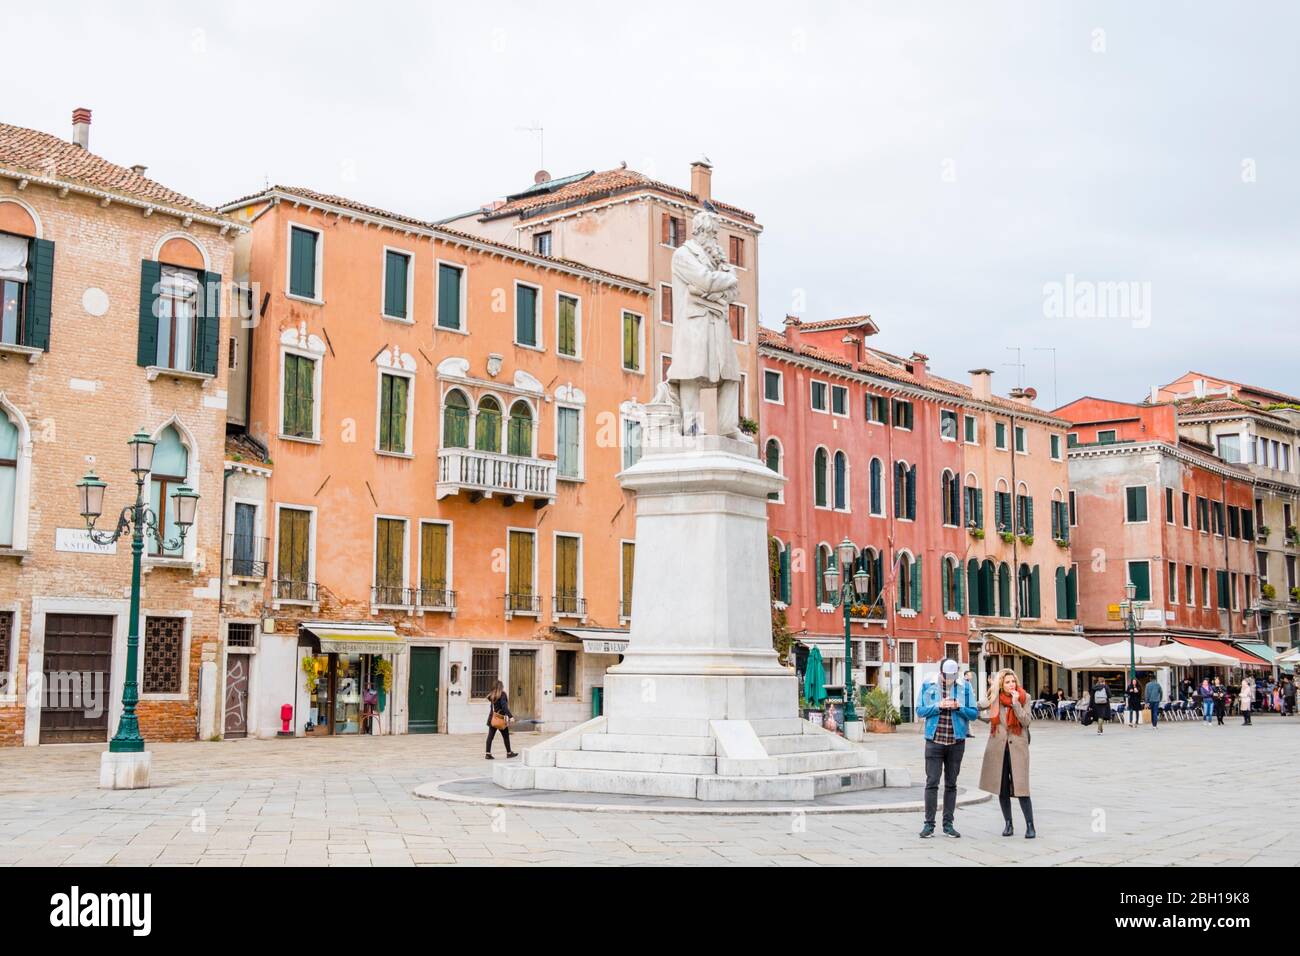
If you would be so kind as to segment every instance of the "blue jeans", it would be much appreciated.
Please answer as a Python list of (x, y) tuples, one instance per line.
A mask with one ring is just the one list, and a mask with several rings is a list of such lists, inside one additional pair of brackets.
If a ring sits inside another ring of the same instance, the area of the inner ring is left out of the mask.
[(1161, 705), (1158, 703), (1147, 703), (1150, 710), (1150, 719), (1152, 727), (1155, 728), (1158, 722), (1158, 717)]
[(1206, 698), (1202, 700), (1202, 705), (1204, 721), (1208, 723), (1212, 721), (1213, 713), (1213, 700), (1210, 698)]

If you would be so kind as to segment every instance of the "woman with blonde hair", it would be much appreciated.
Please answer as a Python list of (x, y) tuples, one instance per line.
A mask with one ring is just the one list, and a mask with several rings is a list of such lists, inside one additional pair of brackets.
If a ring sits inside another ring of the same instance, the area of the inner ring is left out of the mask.
[(988, 709), (990, 733), (984, 753), (979, 785), (980, 789), (998, 796), (1005, 824), (1002, 836), (1013, 836), (1011, 796), (1018, 798), (1026, 826), (1025, 839), (1036, 838), (1029, 784), (1029, 725), (1032, 720), (1027, 693), (1020, 686), (1013, 670), (1003, 669), (994, 674), (987, 698), (980, 700), (979, 707)]
[(1240, 711), (1243, 717), (1243, 725), (1251, 725), (1252, 708), (1254, 703), (1256, 686), (1253, 677), (1245, 676), (1241, 684), (1240, 693)]

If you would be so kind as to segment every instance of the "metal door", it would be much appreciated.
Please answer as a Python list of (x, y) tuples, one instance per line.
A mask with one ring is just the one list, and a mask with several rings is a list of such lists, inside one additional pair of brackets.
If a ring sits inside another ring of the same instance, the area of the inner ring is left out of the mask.
[(410, 654), (408, 733), (436, 733), (438, 728), (439, 682), (440, 674), (440, 648), (412, 647)]
[(51, 615), (46, 615), (45, 628), (40, 743), (103, 742), (109, 738), (109, 709), (112, 692), (110, 685), (114, 617), (98, 615)]
[(535, 715), (535, 686), (536, 652), (529, 650), (510, 650), (509, 706), (518, 721), (532, 719)]
[(247, 734), (249, 684), (251, 655), (230, 653), (227, 656), (224, 725), (223, 733), (226, 738), (245, 738)]

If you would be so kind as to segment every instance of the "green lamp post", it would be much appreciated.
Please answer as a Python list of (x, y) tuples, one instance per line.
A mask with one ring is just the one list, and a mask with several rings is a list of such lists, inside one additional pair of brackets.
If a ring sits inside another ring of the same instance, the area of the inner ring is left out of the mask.
[(146, 534), (156, 541), (162, 553), (182, 548), (187, 532), (194, 522), (199, 495), (187, 486), (180, 485), (171, 497), (174, 506), (178, 540), (164, 540), (157, 518), (145, 499), (144, 486), (152, 467), (156, 442), (141, 429), (128, 442), (137, 489), (135, 503), (122, 508), (114, 532), (97, 532), (94, 527), (102, 513), (107, 484), (90, 471), (76, 486), (80, 496), (80, 512), (91, 540), (100, 545), (112, 544), (129, 531), (132, 542), (132, 572), (125, 677), (122, 699), (123, 709), (117, 731), (109, 745), (109, 753), (138, 753), (144, 751), (144, 740), (139, 731), (136, 709), (138, 698), (137, 680), (142, 556)]
[(823, 572), (824, 597), (832, 606), (843, 608), (845, 647), (845, 698), (844, 723), (858, 720), (855, 699), (855, 689), (852, 677), (851, 609), (857, 601), (866, 599), (869, 585), (869, 577), (864, 567), (858, 567), (850, 573), (856, 557), (856, 547), (846, 536), (843, 541), (839, 544)]
[(1126, 622), (1129, 635), (1130, 651), (1129, 685), (1136, 679), (1135, 654), (1135, 639), (1136, 627), (1145, 607), (1145, 602), (1136, 600), (1136, 585), (1130, 582), (1125, 585), (1126, 599), (1120, 603), (1121, 611)]

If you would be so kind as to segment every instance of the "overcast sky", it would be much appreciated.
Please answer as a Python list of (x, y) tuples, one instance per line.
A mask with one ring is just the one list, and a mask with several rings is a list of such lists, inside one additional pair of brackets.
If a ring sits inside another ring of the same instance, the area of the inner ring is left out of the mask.
[[(555, 176), (620, 163), (685, 187), (690, 160), (704, 153), (714, 162), (714, 196), (754, 211), (765, 228), (760, 247), (762, 322), (775, 327), (789, 310), (814, 320), (867, 312), (878, 321), (882, 349), (929, 353), (934, 371), (963, 380), (968, 368), (990, 366), (1003, 393), (1022, 375), (1009, 348), (1020, 347), (1024, 381), (1052, 405), (1054, 347), (1059, 404), (1085, 393), (1134, 400), (1189, 368), (1299, 393), (1300, 299), (1300, 11), (1289, 3), (675, 3), (340, 3), (225, 2), (219, 3), (52, 3), (9, 11), (5, 64), (12, 83), (0, 119), (67, 136), (74, 106), (94, 109), (91, 149), (121, 164), (142, 163), (163, 183), (214, 205), (271, 183), (304, 185), (430, 219), (459, 212), (530, 183), (539, 163), (538, 124), (545, 129), (545, 167)], [(1087, 317), (1087, 296), (1097, 283), (1134, 283), (1119, 315)], [(1072, 308), (1050, 294), (1073, 276)]]

